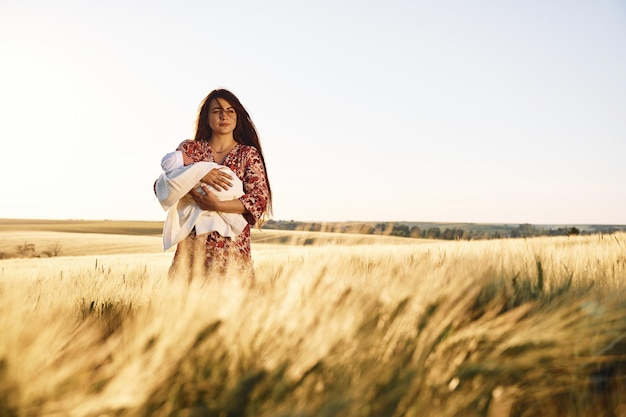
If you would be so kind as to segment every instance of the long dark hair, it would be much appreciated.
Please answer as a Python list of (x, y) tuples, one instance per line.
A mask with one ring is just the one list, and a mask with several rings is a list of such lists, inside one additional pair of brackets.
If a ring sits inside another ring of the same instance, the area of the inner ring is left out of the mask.
[(212, 135), (212, 130), (209, 125), (208, 120), (210, 103), (214, 99), (220, 98), (228, 102), (234, 109), (237, 115), (237, 119), (236, 126), (233, 132), (234, 140), (238, 143), (256, 148), (260, 155), (262, 161), (268, 189), (268, 198), (267, 207), (265, 213), (267, 217), (271, 216), (272, 210), (272, 194), (263, 153), (256, 128), (247, 111), (236, 96), (228, 90), (224, 89), (215, 89), (205, 98), (200, 106), (198, 114), (196, 132), (194, 140), (199, 141), (209, 141)]

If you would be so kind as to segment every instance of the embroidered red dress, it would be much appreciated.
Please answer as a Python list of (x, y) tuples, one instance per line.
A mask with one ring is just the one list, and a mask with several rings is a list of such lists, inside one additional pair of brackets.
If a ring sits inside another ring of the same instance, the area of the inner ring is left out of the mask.
[[(221, 164), (230, 168), (243, 183), (244, 195), (239, 199), (247, 211), (243, 215), (248, 224), (238, 236), (234, 238), (223, 237), (216, 232), (198, 236), (193, 232), (184, 240), (179, 243), (176, 249), (170, 270), (171, 275), (188, 274), (187, 278), (214, 273), (223, 274), (227, 269), (236, 268), (252, 275), (252, 263), (250, 245), (250, 228), (259, 220), (266, 209), (269, 196), (269, 192), (263, 162), (257, 149), (251, 146), (241, 144), (237, 144), (226, 156)], [(215, 162), (211, 149), (207, 141), (184, 140), (178, 148), (188, 155), (196, 162), (202, 161)]]

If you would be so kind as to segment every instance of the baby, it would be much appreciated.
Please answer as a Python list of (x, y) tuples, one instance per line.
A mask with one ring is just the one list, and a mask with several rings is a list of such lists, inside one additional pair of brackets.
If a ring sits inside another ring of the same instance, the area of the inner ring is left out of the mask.
[(215, 194), (219, 200), (230, 200), (239, 198), (244, 194), (242, 181), (228, 167), (211, 162), (196, 162), (184, 152), (178, 150), (165, 155), (161, 161), (163, 172), (156, 181), (155, 192), (158, 199), (167, 214), (163, 230), (163, 249), (166, 250), (186, 238), (195, 227), (196, 235), (206, 234), (215, 231), (226, 237), (236, 237), (248, 224), (241, 214), (216, 212), (201, 209), (189, 194), (189, 190), (194, 189), (204, 194), (205, 192), (200, 185), (200, 179), (213, 169), (219, 169), (224, 171), (232, 177), (232, 186), (225, 190), (219, 191), (207, 184), (208, 189)]

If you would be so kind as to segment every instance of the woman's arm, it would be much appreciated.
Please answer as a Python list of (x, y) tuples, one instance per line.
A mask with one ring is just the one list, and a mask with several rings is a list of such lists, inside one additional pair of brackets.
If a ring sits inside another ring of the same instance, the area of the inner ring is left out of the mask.
[(244, 195), (238, 199), (243, 205), (247, 211), (244, 215), (249, 224), (253, 225), (261, 218), (266, 211), (269, 199), (269, 192), (268, 183), (265, 172), (265, 168), (259, 152), (254, 147), (249, 147), (247, 152), (243, 178), (242, 179), (244, 187)]

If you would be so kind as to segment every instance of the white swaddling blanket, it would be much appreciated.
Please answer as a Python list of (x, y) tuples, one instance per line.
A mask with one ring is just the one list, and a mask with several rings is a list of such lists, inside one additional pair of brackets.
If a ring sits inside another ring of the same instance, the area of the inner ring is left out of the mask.
[(232, 176), (232, 186), (226, 190), (218, 191), (207, 185), (220, 201), (236, 199), (244, 195), (242, 181), (227, 167), (211, 162), (199, 162), (167, 172), (163, 172), (157, 180), (155, 188), (156, 195), (163, 209), (168, 211), (163, 230), (163, 250), (166, 250), (186, 238), (195, 226), (196, 234), (200, 235), (216, 231), (224, 237), (234, 237), (240, 234), (248, 223), (241, 214), (216, 212), (201, 209), (195, 202), (188, 193), (191, 189), (198, 187), (200, 179), (213, 169), (220, 169)]

